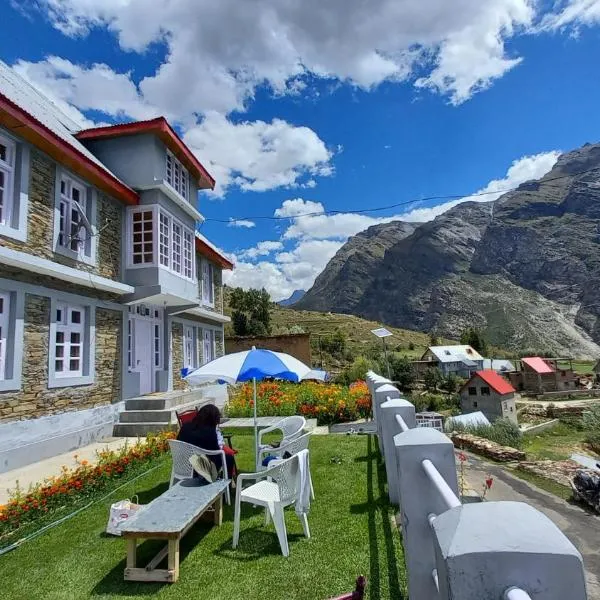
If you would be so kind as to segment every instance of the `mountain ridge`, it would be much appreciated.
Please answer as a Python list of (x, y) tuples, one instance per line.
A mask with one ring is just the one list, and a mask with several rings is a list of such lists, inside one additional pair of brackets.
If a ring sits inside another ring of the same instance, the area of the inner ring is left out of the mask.
[(473, 325), (484, 329), (491, 343), (514, 350), (523, 349), (591, 357), (600, 355), (600, 300), (596, 300), (600, 284), (600, 144), (589, 144), (559, 157), (554, 167), (541, 179), (527, 182), (493, 202), (463, 202), (423, 225), (398, 221), (374, 226), (350, 239), (336, 254), (296, 308), (347, 313), (421, 331), (435, 330), (441, 335), (457, 339), (465, 327)]

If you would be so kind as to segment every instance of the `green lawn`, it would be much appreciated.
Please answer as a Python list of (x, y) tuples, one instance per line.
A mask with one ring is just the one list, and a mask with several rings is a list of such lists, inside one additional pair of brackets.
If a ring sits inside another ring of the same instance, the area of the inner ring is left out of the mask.
[(559, 422), (556, 426), (548, 430), (537, 435), (527, 435), (523, 436), (523, 449), (531, 459), (539, 459), (562, 460), (569, 458), (573, 452), (581, 451), (586, 432), (579, 430), (572, 426), (563, 422)]
[[(147, 503), (166, 489), (170, 468), (168, 462), (152, 473), (119, 491), (116, 497), (96, 505), (1, 558), (2, 583), (0, 597), (15, 600), (63, 600), (154, 597), (164, 599), (196, 598), (200, 600), (322, 600), (351, 590), (356, 577), (363, 573), (368, 579), (368, 598), (375, 600), (406, 598), (405, 579), (400, 537), (392, 524), (393, 511), (387, 502), (385, 472), (379, 464), (375, 438), (368, 436), (313, 436), (311, 443), (311, 468), (316, 496), (309, 517), (312, 538), (306, 541), (292, 507), (285, 513), (291, 557), (282, 557), (273, 527), (263, 528), (263, 513), (249, 506), (244, 507), (239, 549), (231, 549), (233, 512), (226, 506), (222, 528), (199, 524), (183, 539), (180, 578), (176, 584), (144, 584), (123, 581), (125, 550), (124, 541), (104, 535), (110, 501), (138, 494), (141, 503)], [(244, 471), (252, 467), (252, 436), (235, 430), (234, 445), (240, 450), (238, 465)], [(157, 551), (157, 542), (149, 541), (140, 546), (139, 558), (144, 561)]]

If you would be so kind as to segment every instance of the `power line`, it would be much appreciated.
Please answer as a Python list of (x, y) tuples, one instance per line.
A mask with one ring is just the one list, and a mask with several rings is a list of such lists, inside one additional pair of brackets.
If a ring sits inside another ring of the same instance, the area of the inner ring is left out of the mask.
[[(275, 221), (317, 216), (327, 216), (339, 214), (361, 214), (388, 210), (416, 203), (426, 202), (436, 200), (452, 200), (464, 198), (466, 202), (469, 198), (480, 197), (497, 194), (502, 194), (514, 191), (519, 187), (515, 188), (509, 188), (491, 191), (466, 194), (458, 194), (430, 196), (414, 200), (403, 201), (389, 205), (377, 207), (354, 210), (355, 211), (336, 210), (316, 211), (295, 215), (286, 216), (270, 215), (246, 216), (226, 219), (210, 218), (206, 218), (204, 222), (213, 222), (229, 224), (247, 220), (271, 220)], [(542, 180), (533, 180), (526, 183), (546, 185), (550, 182), (567, 178), (573, 178), (593, 171), (597, 171), (600, 167), (594, 167), (585, 170), (569, 174), (561, 175)], [(536, 193), (538, 190), (524, 190), (530, 193)]]

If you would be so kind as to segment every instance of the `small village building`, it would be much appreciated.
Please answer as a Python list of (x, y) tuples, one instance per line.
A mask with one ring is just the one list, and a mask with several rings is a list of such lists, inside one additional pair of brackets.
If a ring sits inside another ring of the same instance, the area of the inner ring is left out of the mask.
[(428, 368), (437, 368), (446, 376), (451, 373), (458, 376), (465, 377), (470, 377), (475, 371), (483, 369), (483, 357), (474, 349), (468, 345), (450, 345), (446, 346), (430, 346), (419, 361), (417, 361), (417, 372), (423, 372)]
[(462, 388), (460, 392), (461, 400), (461, 409), (463, 413), (469, 413), (480, 410), (490, 422), (500, 418), (507, 418), (516, 424), (517, 418), (515, 399), (516, 390), (507, 380), (493, 370), (487, 369), (476, 372)]
[(483, 369), (492, 369), (498, 373), (503, 374), (512, 372), (516, 370), (514, 365), (511, 361), (504, 359), (484, 359), (483, 364)]
[(572, 369), (563, 369), (558, 367), (558, 360), (554, 359), (546, 359), (539, 357), (524, 357), (521, 361), (521, 367), (520, 371), (513, 372), (509, 376), (512, 385), (520, 391), (524, 391), (534, 394), (541, 394), (551, 392), (574, 390), (577, 386), (577, 377)]

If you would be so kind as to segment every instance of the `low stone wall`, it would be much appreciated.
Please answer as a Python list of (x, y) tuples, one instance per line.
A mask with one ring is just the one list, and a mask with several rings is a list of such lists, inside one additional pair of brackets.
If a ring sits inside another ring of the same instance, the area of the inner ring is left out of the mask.
[(559, 419), (553, 419), (548, 421), (530, 426), (521, 430), (524, 435), (538, 434), (554, 427), (560, 422)]
[(450, 437), (457, 448), (469, 450), (500, 462), (524, 461), (526, 457), (526, 453), (514, 448), (504, 446), (480, 437), (465, 433), (453, 433)]
[(564, 486), (570, 487), (570, 481), (577, 471), (582, 469), (582, 466), (571, 460), (558, 461), (546, 460), (538, 461), (524, 461), (519, 463), (518, 469), (544, 478), (552, 480)]

